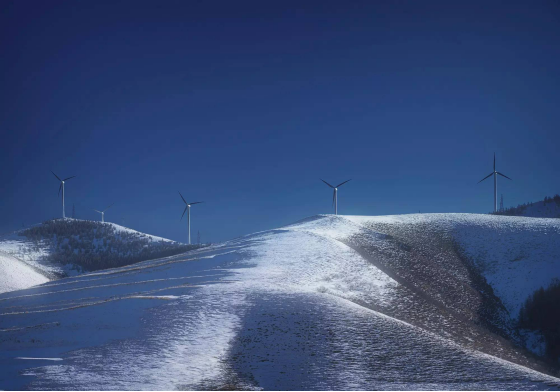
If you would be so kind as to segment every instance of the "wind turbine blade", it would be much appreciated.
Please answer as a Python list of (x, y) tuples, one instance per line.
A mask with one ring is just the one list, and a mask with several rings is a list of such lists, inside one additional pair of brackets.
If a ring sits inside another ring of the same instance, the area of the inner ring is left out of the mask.
[(493, 175), (495, 173), (490, 173), (490, 174), (478, 182), (479, 183), (483, 181)]
[(61, 188), (62, 190), (62, 181), (59, 187), (58, 196), (60, 196)]
[(99, 213), (103, 213), (102, 212), (95, 209), (92, 209), (95, 211)]
[(333, 190), (333, 194), (332, 207), (334, 207), (335, 203), (336, 193), (337, 192)]
[(181, 219), (181, 221), (183, 217), (188, 208), (188, 205), (187, 205), (184, 210), (183, 215), (182, 213)]
[(180, 195), (185, 204), (188, 204), (180, 192), (179, 193)]
[(63, 180), (64, 181), (66, 181), (72, 178), (76, 177), (77, 176), (73, 176), (69, 177)]
[(191, 202), (193, 203), (188, 203), (188, 205), (191, 205), (203, 203), (204, 202)]
[(495, 156), (495, 152), (494, 155), (494, 172), (495, 170), (495, 162), (496, 164), (495, 160), (496, 162)]
[(54, 173), (51, 169), (51, 173), (60, 181), (63, 181)]
[(498, 174), (508, 179), (512, 180), (512, 179), (505, 175), (499, 172), (495, 172)]
[(337, 188), (350, 181), (352, 180), (350, 179), (336, 186), (336, 188)]
[(332, 188), (334, 188), (332, 185), (321, 179), (321, 181), (322, 181), (327, 185)]
[(102, 211), (104, 212), (110, 208), (110, 207), (114, 205), (114, 203), (113, 203), (110, 205), (104, 210)]

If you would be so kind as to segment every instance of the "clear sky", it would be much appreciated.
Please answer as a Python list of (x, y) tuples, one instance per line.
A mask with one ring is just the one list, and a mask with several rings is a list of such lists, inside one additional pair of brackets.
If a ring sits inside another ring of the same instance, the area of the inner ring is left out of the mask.
[(331, 213), (331, 191), (319, 178), (335, 184), (353, 178), (339, 190), (339, 213), (369, 215), (423, 212), (490, 212), (493, 204), (493, 181), (477, 182), (492, 171), (492, 154), (496, 152), (498, 170), (515, 180), (498, 179), (506, 207), (560, 193), (560, 4), (556, 1), (319, 1), (67, 1), (0, 1), (0, 184), (0, 233), (62, 215), (57, 182), (50, 170), (62, 177), (77, 176), (66, 184), (67, 216), (75, 205), (77, 218), (100, 219), (95, 210), (116, 203), (106, 214), (106, 220), (176, 240), (186, 241), (186, 222), (179, 220), (184, 206), (178, 191), (188, 200), (206, 202), (192, 207), (192, 230), (201, 232), (202, 240), (214, 242), (287, 224), (318, 213)]

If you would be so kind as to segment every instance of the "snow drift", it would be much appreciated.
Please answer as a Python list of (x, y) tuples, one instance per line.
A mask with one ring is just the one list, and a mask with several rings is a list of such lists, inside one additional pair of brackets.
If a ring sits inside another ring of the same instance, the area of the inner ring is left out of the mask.
[(29, 265), (7, 254), (0, 252), (0, 293), (22, 289), (47, 282), (49, 280), (46, 276)]

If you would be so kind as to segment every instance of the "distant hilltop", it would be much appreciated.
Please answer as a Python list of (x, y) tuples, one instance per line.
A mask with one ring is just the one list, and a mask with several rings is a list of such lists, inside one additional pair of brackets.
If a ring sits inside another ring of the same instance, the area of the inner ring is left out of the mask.
[(560, 218), (560, 195), (557, 194), (553, 197), (546, 197), (541, 201), (528, 203), (504, 209), (505, 210), (492, 213), (497, 215), (516, 216), (547, 218)]
[(202, 245), (189, 245), (136, 231), (113, 223), (64, 218), (51, 220), (18, 231), (0, 240), (0, 268), (7, 277), (4, 285), (0, 280), (0, 292), (28, 287), (46, 281), (102, 269), (120, 267), (146, 260), (176, 255), (199, 247)]

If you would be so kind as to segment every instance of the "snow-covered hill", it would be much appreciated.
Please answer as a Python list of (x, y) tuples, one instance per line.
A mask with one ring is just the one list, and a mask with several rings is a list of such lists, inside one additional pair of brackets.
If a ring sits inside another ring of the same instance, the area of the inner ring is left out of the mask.
[(142, 233), (116, 224), (72, 219), (58, 219), (45, 222), (0, 238), (0, 255), (11, 256), (2, 262), (2, 267), (6, 274), (0, 282), (0, 292), (10, 291), (12, 287), (25, 288), (37, 284), (39, 275), (46, 279), (54, 279), (83, 272), (131, 264), (139, 261), (177, 254), (192, 249), (192, 247), (166, 239)]
[[(457, 214), (376, 217), (318, 216), (276, 230), (266, 231), (188, 253), (63, 279), (24, 290), (0, 295), (0, 389), (316, 389), (521, 389), (559, 389), (560, 380), (550, 374), (558, 374), (515, 343), (517, 338), (511, 320), (524, 294), (546, 281), (540, 274), (533, 283), (526, 275), (550, 265), (559, 251), (559, 224), (552, 220)], [(521, 293), (516, 290), (519, 281), (525, 282)], [(549, 278), (558, 273), (558, 268), (549, 270)], [(497, 249), (485, 243), (497, 243)], [(516, 250), (524, 250), (522, 259)]]
[[(515, 330), (520, 308), (530, 295), (542, 287), (546, 288), (556, 279), (560, 278), (560, 221), (556, 219), (544, 219), (468, 214), (414, 214), (408, 215), (377, 217), (347, 217), (373, 231), (390, 235), (396, 245), (391, 251), (391, 257), (385, 257), (378, 251), (370, 251), (382, 264), (387, 265), (411, 286), (420, 289), (470, 320), (474, 320), (499, 334), (528, 347), (532, 351), (542, 355), (545, 347), (542, 335)], [(403, 252), (399, 246), (411, 247)]]
[[(419, 237), (418, 231), (423, 231), (436, 238), (447, 238), (454, 241), (463, 255), (473, 262), (477, 269), (490, 285), (496, 295), (502, 302), (511, 318), (517, 318), (521, 306), (528, 296), (541, 287), (547, 287), (554, 278), (560, 278), (560, 221), (556, 219), (540, 219), (470, 214), (412, 214), (380, 217), (346, 217), (351, 221), (356, 222), (374, 231), (394, 235), (406, 241)], [(442, 258), (439, 273), (445, 273), (447, 260)]]

